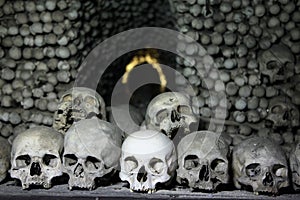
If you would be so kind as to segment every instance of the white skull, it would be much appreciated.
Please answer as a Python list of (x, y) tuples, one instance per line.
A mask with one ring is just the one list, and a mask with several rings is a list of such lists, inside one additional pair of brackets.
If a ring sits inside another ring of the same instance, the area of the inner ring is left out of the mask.
[(233, 177), (234, 185), (239, 189), (252, 187), (253, 192), (266, 192), (276, 194), (278, 193), (279, 189), (289, 186), (288, 171), (288, 167), (286, 158), (285, 154), (281, 148), (274, 142), (266, 138), (256, 137), (245, 140), (238, 145), (234, 147), (233, 152), (232, 164), (233, 166)]
[(115, 169), (117, 169), (121, 152), (121, 135), (118, 129), (108, 122), (95, 118), (91, 119), (84, 119), (74, 123), (66, 133), (65, 137), (63, 161), (64, 168), (64, 172), (68, 174), (70, 178), (68, 183), (70, 191), (73, 187), (93, 190), (96, 186), (96, 178), (100, 178), (111, 173), (112, 175)]
[(129, 135), (125, 140), (122, 146), (122, 153), (120, 161), (121, 165), (121, 171), (119, 175), (121, 180), (129, 182), (131, 190), (135, 191), (139, 191), (151, 193), (155, 190), (157, 183), (165, 183), (169, 181), (174, 175), (177, 165), (176, 158), (177, 160), (175, 148), (173, 143), (168, 137), (157, 131), (151, 130), (144, 130), (142, 131), (138, 131)]
[(300, 189), (300, 142), (297, 142), (292, 150), (290, 154), (290, 166), (292, 177), (293, 186), (294, 190), (299, 191)]
[(190, 125), (197, 122), (195, 115), (193, 113), (190, 100), (188, 97), (183, 94), (176, 92), (167, 92), (159, 95), (154, 98), (149, 104), (147, 108), (146, 115), (145, 123), (147, 128), (150, 129), (160, 131), (167, 135), (170, 138), (174, 138), (179, 128), (183, 128), (186, 133), (190, 131)]
[(0, 182), (1, 182), (6, 178), (8, 170), (9, 170), (10, 164), (10, 159), (11, 147), (7, 139), (0, 137), (0, 145), (1, 149), (0, 150)]
[(259, 52), (258, 59), (259, 64), (261, 73), (266, 76), (269, 77), (270, 83), (273, 83), (277, 81), (286, 81), (286, 80), (294, 75), (295, 61), (294, 55), (293, 54), (288, 47), (282, 44), (279, 45), (275, 44), (277, 45), (273, 45), (270, 49)]
[(220, 184), (227, 184), (229, 180), (228, 167), (229, 146), (224, 139), (220, 134), (209, 131), (198, 131), (190, 134), (184, 137), (179, 143), (177, 148), (178, 154), (178, 163), (179, 167), (177, 170), (177, 181), (182, 184), (184, 183), (188, 183), (189, 187), (198, 189), (211, 191), (212, 190), (216, 190)]
[(59, 102), (58, 108), (54, 115), (54, 120), (53, 127), (60, 132), (64, 134), (70, 127), (73, 123), (82, 119), (87, 119), (91, 118), (95, 116), (102, 120), (106, 120), (105, 102), (101, 96), (95, 91), (89, 88), (81, 87), (74, 87), (63, 94)]
[(60, 157), (63, 149), (63, 135), (51, 128), (47, 127), (39, 127), (35, 127), (28, 130), (19, 134), (14, 140), (12, 145), (11, 160), (11, 165), (10, 174), (12, 178), (15, 178), (20, 180), (22, 184), (22, 188), (25, 189), (29, 188), (30, 185), (41, 185), (45, 188), (50, 188), (52, 184), (51, 182), (54, 177), (62, 176), (62, 165)]
[(275, 128), (283, 127), (290, 128), (299, 126), (299, 109), (292, 103), (288, 97), (280, 96), (279, 96), (270, 100), (268, 111), (268, 115), (266, 118), (266, 126), (270, 128), (277, 129)]

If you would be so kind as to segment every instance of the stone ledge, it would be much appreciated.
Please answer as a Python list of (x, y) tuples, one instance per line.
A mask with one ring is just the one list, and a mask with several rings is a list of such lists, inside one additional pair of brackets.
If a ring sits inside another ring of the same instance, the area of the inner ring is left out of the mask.
[(187, 189), (180, 189), (178, 188), (173, 191), (169, 190), (160, 190), (153, 194), (131, 193), (128, 188), (122, 187), (125, 183), (117, 183), (119, 184), (104, 187), (100, 187), (92, 191), (82, 190), (77, 190), (69, 191), (66, 185), (58, 185), (48, 190), (44, 189), (40, 189), (22, 190), (20, 186), (15, 186), (13, 180), (0, 186), (0, 199), (3, 200), (7, 199), (12, 200), (69, 200), (80, 199), (89, 200), (112, 199), (180, 199), (203, 199), (217, 200), (221, 199), (248, 200), (260, 200), (262, 199), (267, 200), (271, 199), (282, 200), (300, 199), (300, 194), (283, 194), (277, 197), (261, 195), (255, 195), (251, 192), (234, 190), (236, 191), (224, 191), (216, 193), (211, 193), (191, 192)]

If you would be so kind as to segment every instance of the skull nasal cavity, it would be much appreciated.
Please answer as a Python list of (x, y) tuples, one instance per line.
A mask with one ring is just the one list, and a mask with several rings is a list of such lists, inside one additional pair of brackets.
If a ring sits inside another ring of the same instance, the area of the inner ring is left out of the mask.
[(273, 178), (270, 172), (268, 172), (267, 171), (266, 176), (263, 181), (263, 185), (266, 186), (273, 186)]
[(178, 114), (176, 110), (172, 110), (171, 115), (171, 121), (173, 122), (181, 120), (180, 119), (180, 115), (179, 112)]
[(84, 171), (83, 166), (80, 164), (78, 164), (75, 169), (74, 173), (76, 177), (77, 177), (81, 176)]
[(199, 175), (199, 179), (202, 181), (209, 181), (209, 170), (207, 165), (203, 165), (200, 171)]
[(33, 176), (35, 175), (40, 176), (41, 174), (41, 168), (39, 163), (35, 162), (33, 162), (30, 169), (30, 175)]
[(141, 167), (139, 171), (137, 176), (137, 180), (140, 182), (146, 182), (147, 180), (147, 173), (144, 166), (142, 167)]

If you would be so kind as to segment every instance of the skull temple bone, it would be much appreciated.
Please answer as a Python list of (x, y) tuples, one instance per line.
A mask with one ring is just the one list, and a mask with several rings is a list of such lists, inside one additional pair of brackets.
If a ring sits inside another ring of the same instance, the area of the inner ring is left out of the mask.
[(60, 132), (64, 134), (70, 127), (73, 123), (82, 119), (87, 119), (91, 118), (95, 116), (100, 119), (106, 120), (105, 102), (101, 96), (95, 91), (89, 88), (81, 87), (74, 87), (64, 93), (60, 99), (57, 111), (54, 114), (54, 120), (53, 127)]
[(1, 146), (0, 153), (0, 182), (1, 182), (6, 178), (8, 170), (9, 170), (10, 166), (10, 159), (11, 147), (7, 139), (0, 137), (0, 148)]
[(155, 191), (158, 183), (166, 183), (171, 180), (174, 176), (175, 171), (177, 166), (176, 155), (176, 151), (173, 142), (166, 136), (160, 132), (152, 130), (142, 130), (131, 134), (126, 138), (122, 146), (122, 154), (120, 159), (121, 167), (121, 171), (119, 175), (122, 181), (127, 181), (130, 185), (130, 189), (134, 191), (138, 191), (151, 193)]
[(279, 189), (289, 186), (288, 169), (287, 160), (285, 154), (281, 148), (273, 141), (266, 138), (256, 137), (245, 140), (238, 145), (234, 147), (233, 152), (232, 164), (233, 168), (233, 177), (234, 185), (239, 189), (252, 187), (252, 190), (256, 193), (262, 192), (263, 193), (268, 193), (277, 194), (279, 191)]
[(190, 134), (184, 137), (179, 143), (177, 148), (178, 154), (178, 163), (179, 167), (177, 170), (177, 182), (181, 183), (187, 183), (191, 188), (209, 191), (216, 190), (220, 184), (227, 184), (229, 180), (228, 166), (229, 146), (221, 135), (217, 133), (209, 131), (198, 131)]
[(294, 55), (288, 47), (282, 44), (275, 44), (270, 48), (266, 50), (259, 52), (258, 57), (258, 61), (260, 68), (260, 72), (264, 75), (268, 77), (271, 84), (277, 82), (277, 81), (281, 82), (285, 81), (289, 78), (290, 78), (294, 75), (295, 61)]
[(91, 119), (84, 119), (74, 123), (66, 133), (65, 137), (64, 148), (63, 163), (64, 167), (63, 171), (68, 174), (70, 178), (68, 183), (70, 191), (74, 187), (92, 190), (96, 187), (96, 179), (104, 177), (111, 178), (110, 175), (113, 175), (118, 166), (121, 152), (121, 134), (117, 128), (110, 123), (96, 118)]
[(192, 123), (196, 123), (197, 121), (196, 117), (193, 112), (190, 100), (186, 95), (176, 92), (167, 92), (159, 95), (154, 98), (149, 104), (147, 108), (146, 115), (145, 123), (147, 128), (150, 129), (160, 131), (167, 135), (170, 139), (174, 137), (179, 128), (183, 128), (186, 133), (190, 131), (190, 127)]
[(266, 118), (266, 127), (270, 128), (275, 129), (282, 127), (287, 128), (293, 128), (299, 126), (299, 110), (291, 101), (288, 97), (280, 96), (279, 96), (270, 100), (268, 111), (268, 115)]
[(30, 185), (41, 185), (45, 188), (50, 188), (52, 184), (51, 182), (54, 177), (62, 176), (62, 163), (60, 158), (63, 148), (63, 137), (60, 133), (53, 129), (48, 127), (44, 127), (40, 126), (29, 129), (24, 132), (20, 133), (14, 140), (12, 144), (11, 159), (11, 165), (10, 174), (12, 178), (15, 178), (20, 180), (22, 184), (22, 188), (26, 189), (30, 187)]

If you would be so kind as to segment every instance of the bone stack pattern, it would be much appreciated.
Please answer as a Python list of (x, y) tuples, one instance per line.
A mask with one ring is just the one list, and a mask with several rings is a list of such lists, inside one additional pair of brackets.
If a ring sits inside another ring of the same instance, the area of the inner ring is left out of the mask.
[(53, 122), (52, 117), (53, 113), (57, 108), (58, 100), (62, 92), (65, 92), (71, 85), (76, 76), (79, 65), (89, 51), (93, 46), (95, 39), (100, 38), (101, 32), (98, 28), (99, 20), (98, 12), (100, 7), (101, 1), (87, 1), (43, 0), (41, 1), (1, 1), (0, 16), (6, 20), (1, 20), (0, 25), (1, 39), (0, 60), (1, 66), (0, 91), (1, 113), (1, 135), (8, 138), (14, 133), (18, 133), (27, 128), (39, 125), (51, 126)]
[[(158, 24), (165, 27), (170, 26), (170, 17), (164, 17), (172, 12), (163, 12), (170, 6), (164, 1), (158, 1), (154, 4), (149, 1), (130, 0), (122, 1), (107, 1), (99, 0), (95, 1), (63, 0), (51, 0), (31, 1), (20, 0), (14, 1), (2, 0), (0, 4), (0, 40), (1, 44), (0, 51), (0, 102), (1, 108), (0, 131), (2, 136), (6, 138), (13, 137), (13, 133), (18, 133), (27, 128), (39, 125), (52, 126), (53, 120), (50, 116), (56, 111), (61, 95), (72, 86), (76, 77), (80, 64), (94, 46), (99, 42), (119, 32), (144, 25), (151, 26)], [(141, 15), (143, 20), (139, 21)], [(149, 15), (144, 16), (145, 12)]]
[[(299, 28), (300, 4), (293, 1), (278, 0), (274, 1), (208, 0), (191, 0), (183, 1), (173, 0), (172, 3), (177, 27), (180, 32), (186, 34), (203, 46), (203, 49), (187, 40), (182, 41), (178, 46), (178, 50), (184, 56), (177, 58), (178, 67), (186, 79), (178, 78), (178, 84), (187, 85), (192, 85), (194, 90), (186, 89), (188, 93), (196, 93), (193, 102), (194, 112), (206, 119), (218, 114), (215, 108), (219, 106), (225, 108), (226, 121), (224, 131), (232, 135), (234, 146), (247, 137), (257, 134), (261, 136), (271, 136), (289, 152), (291, 144), (299, 137), (295, 130), (299, 124), (288, 123), (287, 121), (298, 120), (299, 106), (299, 47), (300, 41)], [(279, 96), (285, 99), (284, 105), (279, 101), (271, 105), (271, 99)], [(282, 109), (276, 118), (271, 119), (266, 117), (273, 112), (277, 112), (275, 108)], [(281, 124), (291, 131), (277, 130), (276, 124)], [(220, 98), (220, 94), (226, 95), (226, 100)], [(294, 116), (286, 120), (284, 116)], [(201, 55), (203, 59), (195, 59)], [(265, 127), (264, 131), (258, 131)]]

